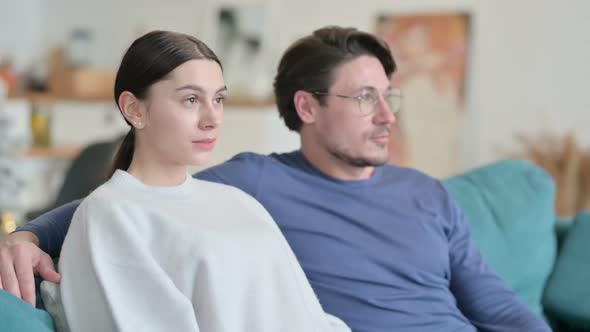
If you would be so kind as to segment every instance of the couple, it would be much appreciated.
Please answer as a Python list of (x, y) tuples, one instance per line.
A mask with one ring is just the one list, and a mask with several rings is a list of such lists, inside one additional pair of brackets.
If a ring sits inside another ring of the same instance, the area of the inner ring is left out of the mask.
[(222, 122), (222, 105), (226, 92), (220, 63), (205, 45), (189, 36), (155, 31), (135, 41), (123, 59), (116, 80), (115, 97), (120, 110), (132, 128), (115, 160), (117, 169), (109, 181), (80, 203), (74, 202), (43, 215), (4, 240), (0, 246), (0, 287), (34, 303), (33, 272), (49, 280), (60, 281), (44, 252), (58, 256), (67, 231), (61, 254), (61, 290), (69, 323), (95, 328), (99, 324), (108, 330), (125, 328), (125, 324), (142, 324), (140, 330), (159, 330), (154, 324), (163, 323), (163, 330), (241, 331), (338, 331), (348, 329), (337, 317), (355, 331), (550, 331), (546, 324), (527, 309), (485, 263), (472, 240), (467, 219), (438, 181), (411, 169), (384, 165), (388, 158), (389, 126), (394, 122), (400, 96), (389, 84), (396, 65), (388, 47), (378, 38), (351, 28), (325, 27), (295, 42), (282, 56), (273, 87), (279, 112), (288, 128), (301, 134), (301, 150), (267, 156), (245, 153), (195, 175), (196, 181), (186, 174), (186, 165), (207, 162)]

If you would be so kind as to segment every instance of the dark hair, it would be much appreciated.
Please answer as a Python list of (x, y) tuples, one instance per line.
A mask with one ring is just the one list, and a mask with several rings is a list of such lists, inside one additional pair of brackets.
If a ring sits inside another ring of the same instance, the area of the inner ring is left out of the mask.
[[(353, 28), (346, 28), (334, 26), (329, 26), (314, 31), (311, 35), (301, 38), (289, 47), (283, 55), (279, 63), (277, 74), (274, 81), (274, 92), (280, 116), (284, 119), (286, 126), (290, 129), (296, 131), (300, 130), (302, 123), (296, 111), (293, 98), (296, 92), (300, 90), (311, 91), (327, 91), (332, 84), (335, 70), (342, 64), (363, 55), (370, 55), (376, 57), (382, 64), (386, 74), (389, 79), (397, 67), (388, 46), (384, 41), (373, 35)], [(315, 96), (323, 106), (325, 96)]]
[[(120, 95), (125, 91), (133, 93), (136, 98), (141, 99), (146, 97), (151, 86), (159, 81), (166, 79), (167, 75), (177, 67), (190, 60), (199, 59), (205, 59), (215, 61), (221, 66), (221, 62), (215, 54), (206, 44), (194, 37), (184, 34), (167, 31), (152, 31), (135, 40), (124, 55), (117, 73), (114, 86), (114, 98), (117, 105)], [(115, 156), (111, 175), (118, 169), (127, 170), (131, 163), (133, 157), (135, 142), (135, 130), (125, 118), (131, 129), (124, 139)]]

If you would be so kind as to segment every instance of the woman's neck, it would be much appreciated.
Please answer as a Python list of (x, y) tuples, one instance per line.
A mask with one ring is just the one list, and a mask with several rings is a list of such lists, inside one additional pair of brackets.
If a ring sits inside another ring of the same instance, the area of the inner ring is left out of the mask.
[(186, 179), (188, 171), (187, 165), (168, 162), (157, 158), (139, 149), (134, 152), (134, 154), (131, 163), (127, 171), (130, 174), (146, 185), (153, 186), (174, 186), (182, 184)]

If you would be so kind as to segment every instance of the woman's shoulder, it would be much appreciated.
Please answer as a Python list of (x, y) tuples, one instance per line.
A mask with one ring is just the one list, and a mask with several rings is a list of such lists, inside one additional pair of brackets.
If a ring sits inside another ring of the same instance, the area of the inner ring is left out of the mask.
[(245, 192), (238, 188), (230, 185), (217, 182), (210, 181), (193, 178), (192, 182), (194, 191), (199, 194), (208, 195), (222, 195), (228, 198), (239, 198), (245, 196), (250, 196)]
[(94, 190), (85, 198), (81, 201), (79, 208), (92, 209), (97, 209), (112, 208), (125, 203), (126, 201), (125, 196), (120, 194), (108, 181), (101, 185)]
[(232, 206), (232, 208), (236, 209), (243, 206), (254, 207), (257, 209), (261, 207), (260, 203), (251, 195), (237, 187), (225, 184), (203, 180), (195, 179), (195, 196), (203, 196), (207, 201), (212, 203), (216, 201), (223, 204), (225, 206)]

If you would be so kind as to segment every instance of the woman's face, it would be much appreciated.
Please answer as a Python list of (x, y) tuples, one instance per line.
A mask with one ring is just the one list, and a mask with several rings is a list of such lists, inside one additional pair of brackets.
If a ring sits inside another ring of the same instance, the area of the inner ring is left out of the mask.
[(209, 161), (223, 122), (223, 103), (227, 93), (222, 71), (218, 63), (211, 60), (190, 60), (177, 67), (164, 79), (151, 86), (146, 99), (141, 102), (145, 108), (145, 126), (137, 132), (138, 144), (161, 163), (179, 165), (201, 165)]

